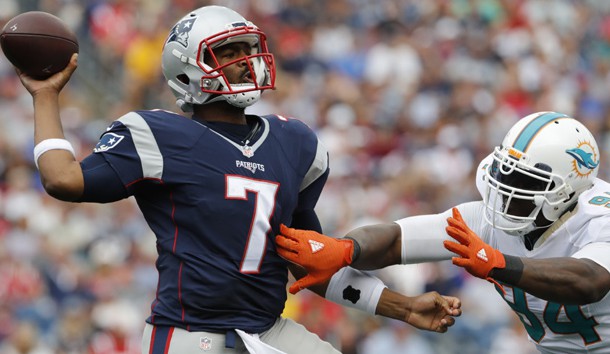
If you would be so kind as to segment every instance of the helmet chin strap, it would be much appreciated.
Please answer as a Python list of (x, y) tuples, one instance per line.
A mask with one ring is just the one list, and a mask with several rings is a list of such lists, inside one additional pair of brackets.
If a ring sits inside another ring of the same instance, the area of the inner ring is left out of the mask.
[[(540, 196), (535, 196), (533, 201), (536, 206), (531, 212), (527, 220), (512, 220), (508, 217), (499, 215), (494, 219), (494, 226), (512, 236), (523, 236), (537, 229), (545, 227), (545, 226), (537, 227), (536, 221), (543, 222), (540, 218), (542, 216), (546, 221), (546, 219), (542, 213), (542, 209), (544, 202), (544, 197)], [(535, 219), (530, 219), (535, 217)]]
[(524, 236), (537, 230), (550, 228), (549, 227), (553, 224), (549, 220), (549, 224), (542, 226), (537, 226), (536, 221), (532, 221), (531, 223), (522, 229), (516, 230), (502, 230), (506, 233), (512, 236)]
[(223, 95), (228, 103), (234, 106), (241, 108), (245, 108), (257, 102), (260, 98), (261, 92), (257, 90), (258, 91), (252, 91), (234, 94), (227, 94)]
[(537, 229), (536, 225), (534, 221), (533, 221), (524, 227), (516, 230), (501, 230), (504, 232), (512, 236), (523, 236)]
[(176, 104), (182, 111), (186, 113), (193, 112), (193, 104), (185, 102), (185, 100), (181, 98), (180, 98), (176, 100)]
[(232, 105), (239, 108), (245, 108), (257, 102), (260, 98), (261, 94), (261, 90), (255, 90), (251, 91), (234, 93), (221, 94), (211, 98), (203, 104), (206, 104), (223, 100)]

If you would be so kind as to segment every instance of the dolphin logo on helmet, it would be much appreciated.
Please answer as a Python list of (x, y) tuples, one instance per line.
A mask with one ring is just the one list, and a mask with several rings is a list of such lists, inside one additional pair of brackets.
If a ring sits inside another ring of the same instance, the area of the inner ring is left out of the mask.
[[(586, 142), (582, 142), (584, 143), (579, 144), (579, 147), (566, 150), (566, 153), (574, 158), (574, 171), (581, 176), (589, 175), (588, 174), (599, 165), (599, 161), (595, 161), (596, 157), (596, 153), (590, 144)], [(584, 147), (592, 152), (588, 152), (583, 149)]]

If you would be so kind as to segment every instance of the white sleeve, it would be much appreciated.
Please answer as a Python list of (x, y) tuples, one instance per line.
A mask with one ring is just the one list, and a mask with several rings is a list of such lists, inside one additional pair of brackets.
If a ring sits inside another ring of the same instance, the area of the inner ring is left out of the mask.
[(334, 274), (329, 283), (326, 293), (325, 298), (336, 303), (341, 305), (358, 309), (374, 315), (381, 295), (386, 286), (380, 279), (369, 273), (348, 267), (344, 267)]
[[(440, 214), (415, 216), (402, 219), (395, 221), (401, 228), (402, 248), (402, 264), (409, 264), (427, 262), (439, 261), (451, 259), (455, 254), (447, 250), (443, 245), (443, 240), (454, 240), (444, 231), (447, 224), (447, 218), (452, 215), (451, 209)], [(456, 206), (469, 226), (480, 224), (481, 218), (481, 202), (471, 202)]]
[(597, 242), (588, 244), (571, 256), (574, 258), (586, 258), (592, 260), (600, 265), (610, 272), (610, 257), (607, 255), (610, 254), (610, 243), (606, 242)]

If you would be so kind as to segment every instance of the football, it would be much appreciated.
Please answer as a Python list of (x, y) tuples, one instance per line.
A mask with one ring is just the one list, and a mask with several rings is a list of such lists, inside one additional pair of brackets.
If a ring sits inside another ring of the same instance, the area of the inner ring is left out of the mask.
[(79, 49), (78, 41), (76, 36), (61, 19), (49, 13), (38, 11), (33, 11), (20, 14), (9, 20), (4, 27), (0, 35), (0, 46), (4, 54), (11, 63), (20, 70), (36, 79), (44, 79), (60, 71), (66, 67), (73, 53), (78, 53)]

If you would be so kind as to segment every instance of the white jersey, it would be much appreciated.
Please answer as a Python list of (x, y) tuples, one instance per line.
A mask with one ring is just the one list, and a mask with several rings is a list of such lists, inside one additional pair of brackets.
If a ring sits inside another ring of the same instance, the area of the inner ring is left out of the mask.
[[(487, 243), (507, 255), (537, 259), (560, 257), (589, 258), (610, 271), (610, 183), (597, 179), (593, 187), (579, 197), (578, 206), (574, 211), (565, 215), (540, 237), (534, 248), (530, 251), (526, 248), (522, 237), (508, 235), (500, 230), (493, 229), (483, 218), (484, 206), (481, 201), (462, 204), (457, 206), (467, 225)], [(582, 353), (593, 354), (610, 353), (610, 295), (606, 295), (601, 301), (586, 305), (564, 305), (540, 299), (529, 294), (518, 288), (504, 285), (506, 294), (499, 293), (511, 308), (516, 312), (538, 350), (542, 353)], [(452, 238), (445, 233), (446, 220), (451, 214), (450, 210), (441, 214), (406, 218), (396, 221), (402, 228), (403, 242), (403, 263), (411, 263), (449, 259), (456, 255), (444, 249), (441, 241)]]

